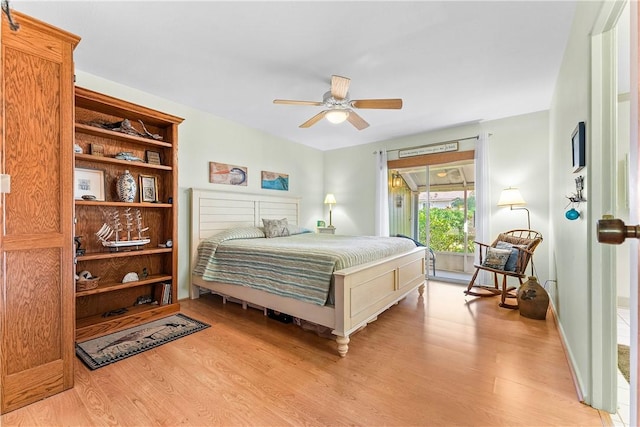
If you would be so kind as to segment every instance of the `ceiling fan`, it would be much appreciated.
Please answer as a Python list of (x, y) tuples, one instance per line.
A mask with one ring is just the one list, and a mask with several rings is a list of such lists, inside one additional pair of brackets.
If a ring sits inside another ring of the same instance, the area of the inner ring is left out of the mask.
[(348, 93), (350, 82), (349, 78), (333, 75), (331, 78), (331, 90), (325, 93), (322, 102), (276, 99), (272, 102), (276, 104), (302, 105), (315, 106), (324, 106), (326, 109), (317, 114), (299, 126), (302, 128), (308, 128), (315, 124), (325, 117), (332, 123), (340, 123), (346, 120), (359, 130), (364, 129), (370, 125), (352, 109), (402, 109), (402, 99), (373, 99), (351, 100)]

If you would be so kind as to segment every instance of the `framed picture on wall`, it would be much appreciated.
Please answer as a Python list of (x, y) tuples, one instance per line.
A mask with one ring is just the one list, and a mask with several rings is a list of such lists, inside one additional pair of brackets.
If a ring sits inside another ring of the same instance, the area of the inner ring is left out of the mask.
[(572, 147), (572, 158), (573, 172), (575, 173), (583, 169), (586, 165), (586, 131), (585, 122), (579, 122), (577, 126), (573, 132), (571, 137)]

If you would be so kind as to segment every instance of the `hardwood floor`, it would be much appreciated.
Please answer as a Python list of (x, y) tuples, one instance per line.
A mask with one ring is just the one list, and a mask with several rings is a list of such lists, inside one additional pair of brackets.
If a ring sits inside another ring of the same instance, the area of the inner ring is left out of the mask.
[(269, 425), (380, 425), (403, 426), (416, 425), (515, 426), (567, 425), (600, 426), (610, 424), (609, 416), (578, 402), (559, 337), (551, 315), (544, 321), (521, 318), (517, 310), (499, 309), (497, 298), (465, 298), (462, 286), (432, 282), (426, 288), (424, 298), (418, 298), (417, 292), (382, 314), (376, 322), (352, 336), (349, 353), (343, 360), (337, 355), (335, 342), (293, 325), (282, 324), (253, 309), (244, 310), (237, 304), (222, 305), (221, 298), (209, 295), (196, 300), (181, 301), (182, 313), (212, 324), (210, 328), (95, 371), (89, 371), (77, 358), (75, 364), (75, 388), (2, 416), (1, 426), (22, 425), (119, 425), (130, 426), (157, 425)]

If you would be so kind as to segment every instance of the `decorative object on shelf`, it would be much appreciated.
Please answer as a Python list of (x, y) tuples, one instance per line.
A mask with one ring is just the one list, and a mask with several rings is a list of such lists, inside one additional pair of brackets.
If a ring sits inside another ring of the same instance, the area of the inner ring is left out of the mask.
[(209, 183), (244, 186), (247, 186), (247, 176), (248, 172), (247, 167), (226, 164), (214, 162), (209, 162)]
[(565, 208), (572, 206), (565, 214), (565, 217), (569, 220), (577, 220), (580, 216), (580, 212), (575, 208), (579, 208), (580, 203), (588, 201), (583, 197), (584, 183), (584, 177), (581, 175), (575, 179), (576, 188), (576, 192), (570, 196), (566, 196), (570, 201)]
[(145, 154), (146, 156), (146, 160), (148, 164), (161, 165), (161, 161), (160, 154), (159, 152), (150, 150), (146, 150)]
[(139, 279), (139, 277), (137, 273), (133, 272), (130, 272), (126, 274), (122, 280), (122, 283), (127, 283), (140, 280)]
[(125, 119), (118, 122), (113, 122), (111, 123), (99, 120), (95, 121), (86, 122), (86, 124), (92, 126), (112, 130), (112, 131), (124, 133), (129, 135), (143, 137), (157, 140), (161, 140), (164, 138), (160, 135), (151, 133), (146, 128), (144, 124), (141, 120), (138, 120), (142, 127), (143, 131), (141, 132), (137, 130), (133, 127), (129, 119)]
[(105, 195), (104, 172), (103, 170), (96, 169), (76, 168), (74, 170), (74, 198), (77, 200), (81, 199), (86, 195), (95, 197), (94, 200), (105, 201)]
[(572, 134), (571, 138), (572, 146), (572, 152), (573, 172), (575, 173), (579, 171), (586, 166), (586, 129), (585, 122), (579, 122)]
[(80, 238), (81, 240), (82, 236), (75, 236), (74, 239), (76, 250), (75, 249), (76, 256), (82, 256), (85, 254), (86, 250), (83, 248), (81, 248), (81, 243)]
[(165, 244), (167, 248), (169, 248), (173, 247), (173, 241), (170, 239), (168, 239)]
[(143, 160), (132, 153), (130, 152), (120, 152), (115, 155), (115, 158), (119, 160), (136, 161), (142, 162)]
[(104, 157), (104, 145), (95, 143), (91, 143), (90, 148), (91, 155), (102, 157)]
[(94, 277), (90, 272), (85, 270), (79, 273), (76, 277), (76, 291), (84, 291), (93, 289), (97, 287), (99, 283), (100, 277)]
[(81, 146), (76, 143), (74, 143), (74, 153), (82, 154), (83, 152), (83, 148), (82, 150)]
[(324, 203), (329, 205), (329, 217), (330, 221), (328, 227), (329, 228), (333, 228), (332, 221), (332, 205), (337, 203), (334, 195), (330, 193), (328, 193), (325, 198)]
[(149, 202), (154, 203), (158, 201), (158, 195), (157, 180), (155, 176), (143, 175), (139, 175), (140, 187), (140, 202)]
[(148, 270), (145, 266), (142, 271), (142, 274), (141, 275), (143, 279), (146, 279), (149, 275)]
[(137, 189), (137, 185), (133, 176), (127, 169), (123, 174), (118, 177), (116, 184), (117, 194), (121, 202), (134, 202), (135, 197)]
[[(126, 208), (121, 216), (124, 216), (124, 224), (121, 222), (120, 213), (116, 210), (105, 214), (105, 222), (100, 229), (95, 234), (104, 247), (108, 248), (112, 251), (117, 251), (121, 248), (132, 249), (139, 249), (144, 245), (150, 243), (150, 238), (143, 236), (144, 232), (148, 231), (149, 227), (144, 227), (142, 223), (142, 217), (139, 209), (135, 209), (135, 218), (130, 208)], [(126, 232), (126, 238), (120, 236), (120, 232)]]
[(288, 191), (289, 187), (289, 174), (263, 171), (261, 173), (261, 188), (266, 189), (279, 190)]
[[(517, 188), (510, 187), (503, 190), (501, 194), (497, 206), (509, 206), (511, 210), (525, 210), (527, 213), (528, 229), (531, 229), (530, 220), (530, 213), (528, 209), (523, 206), (527, 204)], [(514, 206), (520, 206), (515, 208)]]
[(142, 295), (144, 296), (140, 296), (136, 299), (136, 303), (133, 305), (140, 305), (153, 303), (153, 299), (151, 295)]
[(82, 196), (82, 199), (88, 201), (94, 201), (96, 200), (96, 196), (88, 194)]
[(529, 276), (527, 281), (520, 286), (517, 292), (518, 307), (521, 315), (528, 318), (541, 320), (545, 320), (549, 302), (549, 297), (546, 291), (538, 282), (536, 276)]

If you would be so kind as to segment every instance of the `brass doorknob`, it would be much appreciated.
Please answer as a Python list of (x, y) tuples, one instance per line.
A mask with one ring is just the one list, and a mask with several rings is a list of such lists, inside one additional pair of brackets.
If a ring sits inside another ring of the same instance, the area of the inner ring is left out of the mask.
[(598, 242), (606, 244), (622, 244), (626, 238), (640, 238), (640, 225), (628, 226), (621, 220), (614, 218), (610, 215), (603, 215), (603, 218), (597, 222), (597, 238)]

